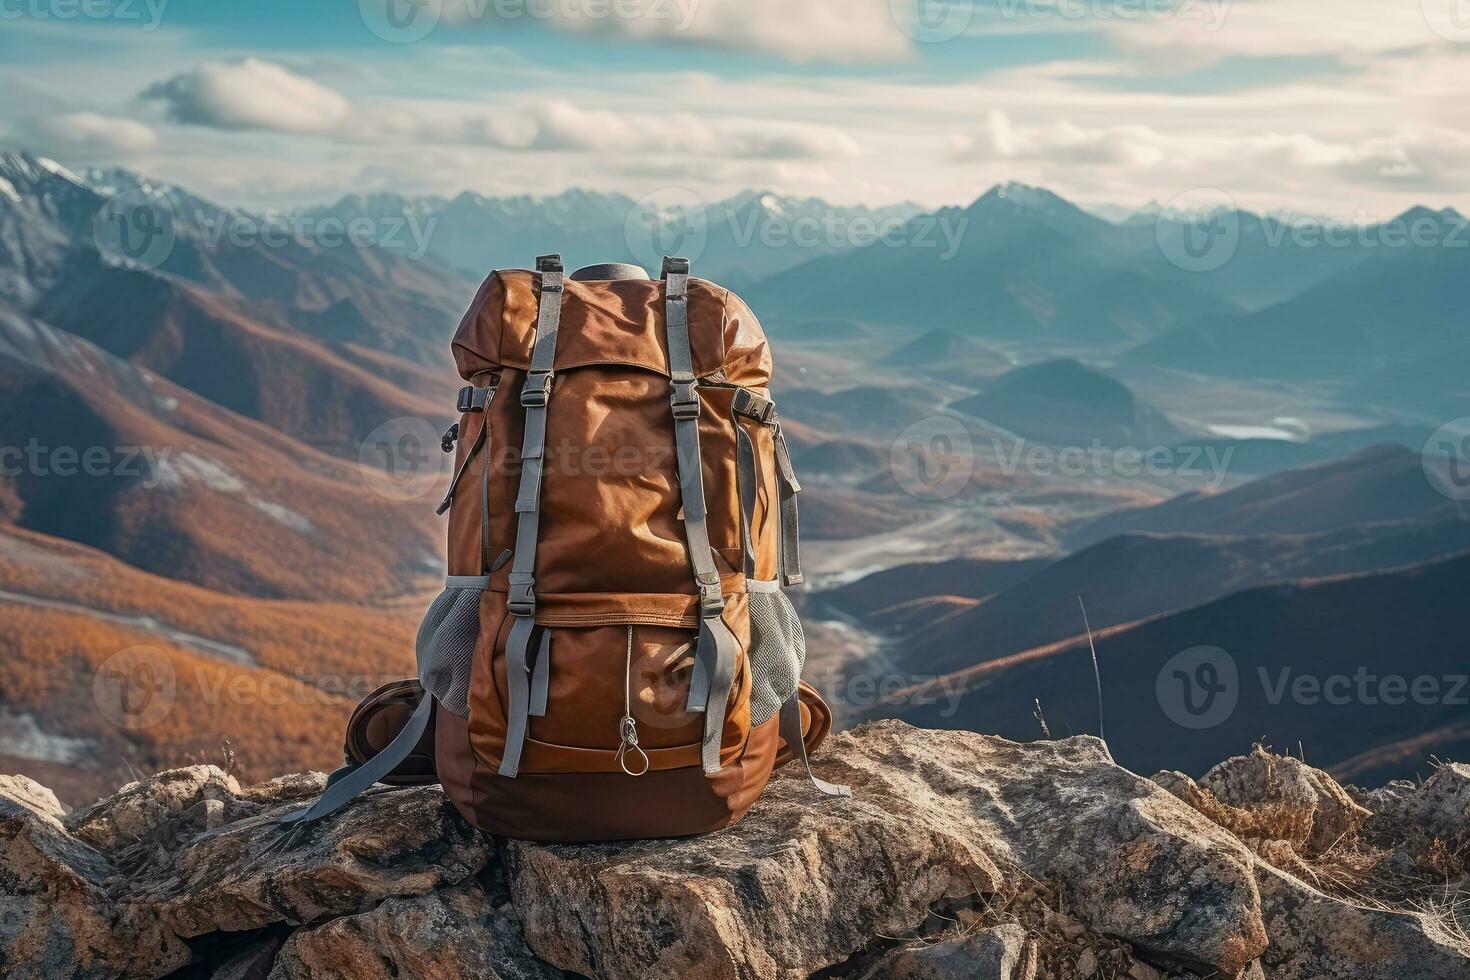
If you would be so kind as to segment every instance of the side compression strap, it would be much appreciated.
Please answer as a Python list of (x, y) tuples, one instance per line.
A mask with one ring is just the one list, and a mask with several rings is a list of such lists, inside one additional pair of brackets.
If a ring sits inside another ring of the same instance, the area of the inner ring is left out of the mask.
[(758, 475), (754, 445), (744, 426), (737, 421), (735, 425), (737, 440), (737, 482), (742, 514), (742, 540), (744, 556), (744, 571), (748, 580), (756, 575), (753, 524), (757, 499)]
[(722, 618), (724, 599), (708, 536), (698, 424), (702, 404), (696, 388), (688, 316), (689, 260), (665, 257), (663, 268), (666, 297), (666, 328), (672, 391), (671, 399), (681, 497), (689, 556), (699, 595), (700, 629), (686, 710), (705, 713), (701, 760), (705, 773), (719, 773), (724, 722), (738, 658), (738, 642)]
[(506, 644), (506, 663), (509, 707), (505, 745), (499, 774), (508, 777), (516, 777), (533, 706), (544, 710), (544, 704), (531, 704), (530, 649), (535, 629), (535, 564), (539, 532), (540, 504), (548, 405), (551, 392), (563, 288), (563, 268), (558, 254), (537, 258), (541, 282), (536, 339), (526, 380), (520, 396), (525, 415), (521, 461), (521, 476), (515, 507), (518, 517), (516, 545), (509, 577), (508, 610), (515, 618)]
[(792, 750), (795, 760), (801, 763), (808, 778), (819, 791), (826, 795), (838, 797), (852, 797), (852, 792), (849, 787), (826, 782), (816, 777), (811, 768), (802, 732), (799, 694), (793, 693), (780, 709), (779, 729), (781, 737)]
[(780, 479), (781, 581), (787, 587), (804, 583), (800, 560), (799, 516), (796, 495), (802, 490), (792, 465), (788, 444), (778, 422), (775, 429), (775, 453)]

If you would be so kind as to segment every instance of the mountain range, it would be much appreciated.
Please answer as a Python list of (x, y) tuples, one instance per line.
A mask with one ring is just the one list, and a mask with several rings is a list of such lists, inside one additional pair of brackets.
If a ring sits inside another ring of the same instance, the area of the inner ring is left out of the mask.
[[(1108, 703), (1143, 696), (1128, 686), (1186, 633), (1273, 664), (1299, 662), (1273, 630), (1301, 639), (1312, 616), (1343, 614), (1322, 636), (1368, 663), (1362, 636), (1426, 639), (1427, 626), (1397, 627), (1403, 615), (1448, 617), (1457, 553), (1470, 548), (1470, 514), (1424, 478), (1423, 437), (1470, 400), (1463, 374), (1463, 257), (1441, 249), (1313, 248), (1275, 218), (1218, 214), (1241, 229), (1232, 258), (1198, 273), (1169, 260), (1196, 219), (1157, 211), (1108, 222), (1044, 190), (1006, 183), (961, 209), (848, 207), (752, 190), (702, 208), (695, 271), (738, 288), (759, 312), (780, 355), (773, 390), (806, 487), (801, 499), (813, 589), (795, 598), (809, 613), (811, 662), (950, 679), (966, 689), (963, 711), (948, 722), (911, 705), (892, 709), (914, 719), (1028, 735), (1037, 696), (1056, 723), (1085, 728), (1085, 686), (1074, 689), (1082, 594), (1105, 661), (1132, 657)], [(398, 676), (411, 668), (411, 631), (441, 572), (443, 527), (431, 513), (445, 473), (437, 435), (452, 419), (455, 378), (447, 340), (485, 272), (559, 250), (573, 263), (644, 257), (646, 202), (581, 190), (540, 197), (350, 195), (329, 206), (284, 214), (247, 213), (123, 169), (75, 172), (42, 157), (0, 154), (0, 529), (0, 765), (36, 771), (86, 797), (126, 771), (212, 756), (236, 732), (267, 724), (244, 763), (263, 771), (333, 764), (346, 711), (361, 693), (330, 681)], [(1006, 469), (985, 454), (990, 430), (1048, 446), (1170, 446), (1200, 437), (1216, 413), (1287, 397), (1332, 424), (1302, 441), (1210, 435), (1214, 447), (1251, 457), (1218, 487), (1172, 479), (1062, 478)], [(180, 675), (179, 707), (167, 726), (134, 732), (98, 719), (86, 684), (118, 652), (140, 646), (165, 652)], [(1341, 720), (1305, 712), (1298, 735), (1322, 743), (1324, 758), (1396, 775), (1413, 772), (1458, 723), (1429, 711), (1389, 725), (1363, 715), (1347, 739), (1323, 733)], [(222, 684), (288, 686), (299, 694), (268, 706), (210, 696)], [(166, 231), (164, 250), (133, 254), (111, 236)], [(1126, 721), (1113, 746), (1125, 762), (1152, 764)], [(926, 479), (962, 462), (965, 480), (938, 497), (924, 493)], [(1198, 758), (1219, 758), (1227, 728), (1199, 740)], [(1165, 746), (1171, 735), (1143, 711), (1138, 724)], [(326, 228), (367, 227), (367, 238), (325, 239)], [(1453, 225), (1455, 214), (1427, 211), (1412, 217)], [(1443, 643), (1413, 652), (1439, 666)], [(858, 229), (882, 226), (891, 234), (869, 243)], [(101, 452), (88, 471), (71, 457)]]

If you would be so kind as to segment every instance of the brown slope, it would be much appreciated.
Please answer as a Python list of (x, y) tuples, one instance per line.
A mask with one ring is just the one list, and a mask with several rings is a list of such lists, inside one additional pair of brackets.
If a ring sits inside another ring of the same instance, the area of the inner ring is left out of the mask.
[(1044, 567), (963, 615), (916, 630), (903, 640), (898, 658), (943, 673), (1057, 641), (1076, 634), (1083, 625), (1077, 597), (1083, 597), (1093, 627), (1107, 627), (1187, 608), (1252, 587), (1421, 563), (1470, 549), (1470, 519), (1369, 525), (1314, 535), (1231, 536), (1124, 534)]
[(1311, 533), (1353, 524), (1396, 520), (1434, 514), (1470, 514), (1470, 502), (1452, 502), (1427, 479), (1421, 455), (1403, 447), (1387, 444), (1369, 448), (1339, 460), (1306, 466), (1265, 477), (1221, 493), (1188, 492), (1152, 507), (1120, 511), (1082, 525), (1070, 535), (1068, 544), (1076, 549), (1128, 531), (1222, 533), (1226, 534)]
[[(1467, 672), (1463, 633), (1456, 630), (1470, 585), (1470, 554), (1412, 567), (1245, 591), (1193, 609), (1097, 633), (1109, 746), (1120, 763), (1142, 773), (1170, 767), (1199, 775), (1219, 758), (1262, 740), (1276, 746), (1303, 746), (1311, 762), (1327, 769), (1377, 748), (1398, 743), (1464, 720), (1469, 689), (1458, 682)], [(1039, 698), (1054, 735), (1097, 731), (1098, 719), (1090, 658), (1085, 638), (1076, 638), (974, 667), (906, 692), (879, 712), (929, 726), (968, 728), (1026, 740), (1038, 736), (1033, 703)], [(1237, 706), (1212, 727), (1193, 730), (1174, 721), (1164, 706), (1181, 704), (1182, 686), (1169, 665), (1176, 654), (1202, 645), (1226, 650), (1239, 675)], [(1425, 703), (1388, 704), (1384, 698), (1399, 696), (1370, 682), (1367, 697), (1357, 695), (1355, 677), (1360, 670), (1369, 677), (1433, 678), (1439, 695)], [(1349, 678), (1347, 698), (1294, 698), (1289, 687), (1305, 674), (1324, 682), (1337, 675)], [(1395, 775), (1412, 775), (1438, 746), (1431, 741), (1387, 768)], [(1288, 687), (1278, 698), (1284, 675)]]
[[(231, 753), (246, 775), (266, 776), (288, 768), (329, 768), (339, 764), (342, 726), (355, 701), (384, 681), (412, 675), (414, 622), (427, 598), (378, 609), (326, 602), (274, 601), (233, 597), (145, 573), (84, 546), (17, 529), (0, 527), (0, 750), (4, 770), (61, 780), (71, 804), (80, 803), (127, 780), (128, 766), (143, 771), (205, 761), (225, 764)], [(123, 664), (115, 655), (142, 647), (145, 665), (172, 679), (169, 707), (163, 716), (115, 710), (112, 672)]]
[[(42, 464), (11, 468), (0, 479), (0, 519), (51, 535), (83, 542), (152, 572), (232, 592), (264, 596), (355, 599), (400, 593), (421, 583), (439, 564), (441, 530), (431, 512), (443, 458), (436, 447), (427, 447), (425, 475), (415, 499), (393, 499), (374, 490), (374, 471), (315, 451), (264, 425), (236, 415), (68, 333), (23, 318), (0, 316), (0, 445), (43, 449)], [(76, 465), (75, 455), (99, 450), (107, 464), (89, 474)], [(131, 447), (146, 447), (152, 457), (140, 457)], [(75, 454), (69, 466), (60, 452)]]
[(44, 319), (239, 414), (261, 421), (308, 444), (348, 458), (356, 458), (364, 437), (386, 420), (416, 415), (437, 421), (447, 420), (452, 376), (445, 372), (436, 386), (407, 365), (395, 377), (414, 382), (414, 388), (401, 387), (309, 335), (256, 320), (237, 301), (146, 272), (99, 265), (86, 274), (78, 274), (44, 306)]

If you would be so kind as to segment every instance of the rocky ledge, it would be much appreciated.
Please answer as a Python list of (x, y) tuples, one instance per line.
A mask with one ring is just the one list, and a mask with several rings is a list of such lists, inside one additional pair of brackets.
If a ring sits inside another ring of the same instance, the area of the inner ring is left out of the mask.
[(741, 826), (701, 839), (551, 847), (484, 837), (463, 823), (437, 787), (378, 790), (308, 831), (283, 832), (274, 817), (320, 790), (321, 774), (289, 776), (246, 788), (217, 767), (199, 766), (150, 776), (85, 809), (67, 815), (48, 790), (22, 777), (0, 777), (0, 975), (8, 977), (264, 977), (735, 978), (1098, 978), (1379, 978), (1389, 980), (1470, 977), (1464, 893), (1470, 826), (1470, 766), (1445, 766), (1423, 784), (1398, 783), (1369, 793), (1344, 788), (1320, 770), (1262, 750), (1223, 763), (1198, 782), (1175, 772), (1144, 779), (1113, 764), (1104, 743), (1087, 737), (1022, 745), (971, 733), (924, 731), (889, 721), (831, 738), (818, 768), (855, 788), (852, 801), (821, 800), (793, 773), (780, 776)]

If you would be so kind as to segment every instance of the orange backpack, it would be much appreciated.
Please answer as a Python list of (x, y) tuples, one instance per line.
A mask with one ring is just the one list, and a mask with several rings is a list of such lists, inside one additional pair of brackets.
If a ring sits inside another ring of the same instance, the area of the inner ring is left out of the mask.
[[(826, 704), (800, 680), (805, 651), (800, 623), (781, 587), (801, 583), (796, 498), (800, 489), (770, 393), (771, 353), (760, 324), (738, 296), (690, 275), (687, 259), (667, 258), (658, 281), (634, 266), (597, 265), (565, 277), (558, 255), (539, 257), (535, 269), (491, 273), (457, 330), (452, 351), (466, 386), (459, 393), (460, 420), (444, 437), (455, 455), (454, 475), (439, 511), (448, 511), (448, 581), (425, 615), (417, 641), (420, 684), (369, 697), (349, 727), (349, 761), (313, 806), (284, 818), (291, 823), (320, 819), (377, 782), (438, 781), (466, 819), (487, 832), (534, 840), (578, 841), (679, 836), (711, 831), (741, 820), (781, 761), (805, 758), (831, 724)], [(831, 796), (851, 795), (812, 776), (813, 784)]]

